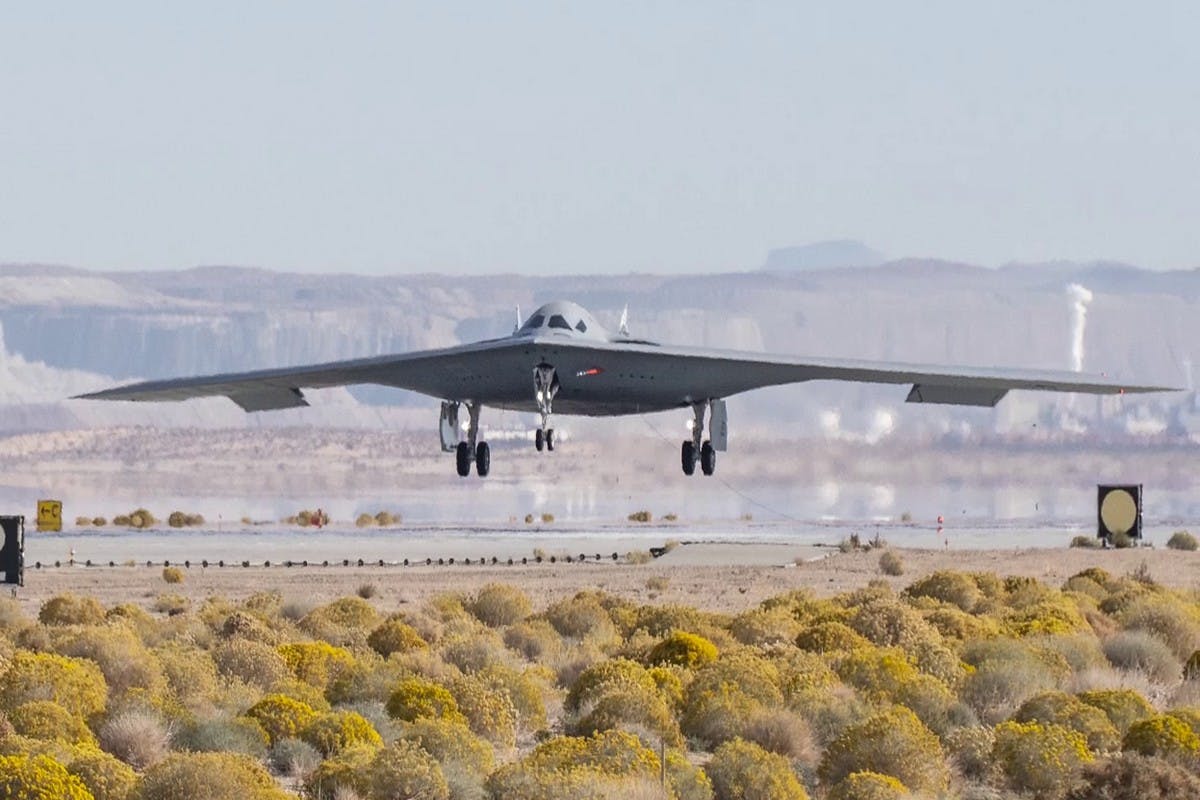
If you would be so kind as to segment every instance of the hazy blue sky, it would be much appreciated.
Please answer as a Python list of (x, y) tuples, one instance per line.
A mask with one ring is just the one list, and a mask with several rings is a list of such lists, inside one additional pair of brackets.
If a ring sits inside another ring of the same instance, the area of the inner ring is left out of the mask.
[(769, 248), (841, 236), (860, 239), (892, 256), (927, 254), (994, 265), (1012, 260), (1116, 258), (1156, 267), (1200, 267), (1200, 3), (1064, 2), (796, 3), (313, 3), (9, 3), (0, 17), (0, 258), (111, 268), (179, 267), (217, 263), (363, 272), (708, 271), (758, 266)]

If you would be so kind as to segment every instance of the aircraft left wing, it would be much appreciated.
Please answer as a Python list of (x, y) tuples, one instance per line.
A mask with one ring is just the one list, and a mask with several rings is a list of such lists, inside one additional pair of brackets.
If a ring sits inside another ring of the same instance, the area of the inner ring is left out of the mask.
[(308, 406), (301, 389), (331, 387), (370, 383), (407, 389), (442, 398), (457, 398), (471, 396), (465, 389), (472, 378), (478, 378), (481, 366), (493, 361), (496, 350), (510, 349), (511, 340), (499, 339), (453, 347), (303, 366), (142, 382), (81, 395), (77, 399), (144, 401), (174, 401), (213, 396), (226, 396), (247, 412)]

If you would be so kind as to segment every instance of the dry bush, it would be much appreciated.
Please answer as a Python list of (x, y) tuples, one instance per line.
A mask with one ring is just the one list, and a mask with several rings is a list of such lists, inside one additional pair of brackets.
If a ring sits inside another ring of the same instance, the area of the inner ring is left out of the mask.
[(982, 721), (993, 724), (1008, 718), (1020, 704), (1035, 694), (1057, 688), (1069, 675), (1070, 667), (1062, 657), (1048, 658), (1046, 654), (1018, 641), (1009, 639), (999, 639), (990, 641), (969, 643), (964, 651), (964, 660), (976, 670), (964, 680), (959, 693), (962, 700), (974, 709)]
[(871, 641), (840, 621), (827, 621), (814, 624), (797, 635), (796, 644), (800, 649), (816, 653), (829, 653), (839, 651), (849, 651), (871, 646)]
[(1077, 785), (1067, 790), (1064, 800), (1172, 800), (1200, 797), (1200, 778), (1181, 767), (1157, 758), (1150, 758), (1131, 753), (1124, 753), (1103, 761), (1084, 766)]
[(42, 624), (48, 626), (79, 625), (99, 625), (105, 620), (105, 610), (98, 601), (90, 597), (80, 597), (68, 593), (49, 598), (39, 609), (38, 621)]
[(630, 522), (648, 523), (651, 522), (653, 518), (651, 512), (647, 510), (641, 510), (630, 513), (627, 518)]
[[(258, 615), (249, 611), (235, 610), (230, 612), (220, 620), (219, 632), (222, 637), (231, 639), (236, 637), (272, 645), (278, 644), (280, 638), (279, 634), (263, 619)], [(202, 608), (201, 615), (206, 612)]]
[(435, 759), (411, 741), (400, 740), (379, 751), (369, 764), (365, 776), (368, 796), (375, 798), (421, 798), (425, 800), (449, 800), (449, 789), (441, 768)]
[(403, 653), (415, 650), (423, 650), (428, 648), (428, 644), (412, 626), (399, 619), (389, 619), (372, 630), (367, 639), (367, 643), (376, 653), (385, 658), (395, 653)]
[(730, 624), (730, 632), (737, 641), (747, 645), (760, 646), (789, 643), (795, 641), (801, 630), (801, 626), (786, 608), (763, 609), (748, 610), (736, 616)]
[(1099, 542), (1095, 537), (1084, 535), (1077, 535), (1070, 539), (1069, 548), (1076, 548), (1095, 549), (1099, 547)]
[(275, 648), (261, 642), (238, 638), (234, 638), (215, 647), (212, 652), (212, 657), (220, 675), (227, 678), (236, 678), (251, 686), (265, 690), (290, 674), (287, 664)]
[(1138, 630), (1118, 632), (1103, 643), (1104, 654), (1112, 665), (1123, 670), (1141, 672), (1148, 676), (1151, 680), (1161, 683), (1172, 682), (1180, 677), (1182, 665), (1170, 648), (1158, 638), (1144, 631)]
[(646, 730), (668, 742), (679, 744), (682, 739), (678, 726), (671, 712), (671, 701), (658, 684), (651, 673), (632, 661), (621, 659), (614, 659), (595, 664), (583, 672), (575, 682), (567, 696), (564, 707), (575, 716), (568, 721), (568, 729), (573, 734), (586, 736), (601, 731), (623, 728)]
[(216, 718), (194, 721), (182, 726), (172, 739), (176, 749), (194, 752), (227, 752), (245, 755), (257, 761), (263, 759), (267, 754), (269, 738), (260, 724), (246, 717), (231, 718)]
[(71, 760), (67, 770), (73, 775), (81, 780), (91, 793), (95, 800), (128, 800), (132, 797), (139, 778), (132, 768), (111, 755), (97, 750), (93, 751), (79, 751)]
[(367, 636), (380, 622), (379, 614), (370, 603), (360, 597), (344, 597), (310, 611), (299, 623), (300, 629), (316, 638), (321, 639), (331, 644), (344, 646), (364, 644)]
[(1119, 616), (1124, 627), (1129, 630), (1141, 630), (1154, 636), (1170, 647), (1181, 662), (1187, 659), (1200, 645), (1200, 611), (1195, 606), (1169, 596), (1152, 596), (1136, 600)]
[(540, 515), (540, 519), (542, 523), (549, 524), (555, 522), (555, 516), (551, 513), (547, 513), (545, 512)]
[(721, 744), (704, 770), (712, 783), (715, 800), (807, 800), (807, 793), (791, 768), (786, 758), (767, 751), (752, 742), (737, 739)]
[(91, 518), (84, 516), (77, 516), (75, 519), (75, 525), (79, 527), (86, 527), (91, 526), (92, 522)]
[(897, 553), (891, 550), (885, 550), (881, 555), (879, 559), (879, 569), (882, 574), (890, 576), (899, 576), (903, 574), (904, 570), (903, 560)]
[(267, 759), (270, 768), (275, 774), (302, 780), (306, 778), (315, 771), (322, 761), (322, 753), (309, 742), (296, 739), (282, 739), (270, 749)]
[(99, 730), (100, 747), (136, 769), (141, 771), (163, 759), (170, 750), (172, 728), (158, 714), (144, 709), (131, 709), (119, 713), (109, 718)]
[(972, 780), (980, 780), (986, 778), (992, 769), (991, 755), (995, 739), (993, 728), (984, 726), (965, 726), (949, 733), (942, 741), (951, 762), (960, 775)]
[(624, 556), (626, 563), (633, 565), (644, 565), (652, 562), (654, 559), (653, 555), (647, 550), (635, 550), (627, 552)]
[(420, 719), (404, 726), (399, 738), (413, 742), (432, 756), (441, 766), (453, 798), (479, 797), (482, 792), (483, 782), (494, 766), (494, 756), (492, 746), (471, 732), (465, 725), (444, 720)]
[(542, 613), (545, 618), (561, 636), (576, 640), (589, 639), (601, 642), (610, 641), (616, 634), (616, 629), (608, 612), (594, 595), (587, 593), (579, 593), (575, 597), (554, 603)]
[(804, 718), (794, 712), (784, 709), (767, 709), (751, 717), (744, 731), (744, 738), (771, 752), (783, 756), (793, 762), (809, 767), (814, 767), (819, 759), (819, 750), (816, 745), (811, 728)]
[(1172, 534), (1167, 541), (1166, 546), (1171, 549), (1189, 551), (1195, 551), (1200, 545), (1196, 537), (1189, 532), (1184, 530), (1180, 530)]
[(1168, 715), (1158, 715), (1132, 723), (1122, 741), (1122, 749), (1146, 756), (1155, 756), (1186, 763), (1194, 762), (1200, 751), (1200, 739), (1188, 724), (1179, 718)]
[(1093, 757), (1082, 734), (1058, 725), (1044, 725), (1035, 722), (1025, 723), (1010, 721), (996, 725), (992, 759), (1013, 790), (1043, 796), (1059, 791), (1068, 784), (1082, 766), (1092, 761)]
[(900, 707), (895, 707), (872, 715), (862, 722), (851, 725), (829, 744), (818, 770), (823, 783), (831, 784), (842, 780), (852, 773), (865, 770), (893, 776), (911, 789), (918, 791), (936, 792), (944, 789), (948, 782), (948, 772), (939, 740), (910, 710)]
[(152, 607), (155, 612), (165, 614), (169, 616), (177, 616), (186, 613), (191, 608), (191, 601), (187, 598), (181, 595), (175, 594), (161, 594), (155, 600)]
[(528, 597), (521, 589), (507, 584), (489, 583), (481, 588), (470, 601), (467, 607), (470, 613), (489, 627), (502, 627), (522, 621), (530, 614), (532, 607)]
[(542, 662), (562, 652), (563, 646), (562, 639), (550, 623), (541, 619), (532, 619), (510, 626), (504, 631), (503, 638), (505, 646), (515, 651), (529, 661)]
[(152, 696), (158, 696), (165, 687), (165, 681), (158, 663), (136, 635), (127, 626), (116, 624), (101, 626), (76, 628), (65, 634), (55, 647), (63, 655), (88, 659), (98, 664), (106, 679), (113, 698), (119, 697), (134, 689), (144, 690)]
[(167, 684), (167, 689), (177, 702), (185, 708), (194, 710), (205, 707), (213, 702), (217, 694), (218, 680), (216, 665), (207, 651), (173, 642), (156, 649), (154, 653)]
[(645, 586), (648, 590), (656, 592), (666, 591), (670, 585), (670, 577), (661, 576), (652, 576), (646, 580)]
[(494, 664), (504, 664), (512, 660), (512, 656), (504, 646), (503, 641), (495, 631), (488, 630), (484, 633), (471, 636), (458, 636), (444, 640), (441, 646), (441, 657), (446, 664), (452, 665), (462, 672), (474, 673)]
[(265, 769), (245, 756), (222, 753), (177, 753), (169, 756), (145, 772), (137, 796), (139, 800), (178, 800), (185, 797), (209, 800), (288, 800), (289, 795), (277, 786)]
[(379, 588), (377, 584), (369, 582), (360, 584), (356, 590), (356, 595), (365, 600), (370, 600), (379, 594)]
[(362, 528), (375, 526), (376, 522), (374, 516), (367, 513), (362, 513), (357, 516), (355, 523), (356, 527)]

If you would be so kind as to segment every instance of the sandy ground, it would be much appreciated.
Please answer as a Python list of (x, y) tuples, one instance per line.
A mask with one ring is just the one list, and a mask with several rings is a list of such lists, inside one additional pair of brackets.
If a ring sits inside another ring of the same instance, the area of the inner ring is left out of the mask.
[[(161, 567), (64, 567), (27, 570), (26, 585), (15, 594), (28, 613), (35, 613), (42, 602), (60, 592), (92, 595), (106, 604), (133, 602), (149, 607), (160, 593), (181, 594), (197, 601), (213, 594), (239, 599), (261, 590), (279, 591), (285, 599), (319, 603), (355, 593), (365, 583), (377, 588), (376, 605), (384, 610), (421, 602), (444, 591), (469, 593), (486, 583), (496, 581), (518, 585), (530, 595), (536, 609), (583, 589), (597, 588), (640, 602), (685, 604), (715, 611), (736, 612), (752, 607), (769, 596), (804, 587), (824, 596), (850, 590), (880, 577), (877, 551), (842, 553), (830, 548), (751, 544), (686, 544), (648, 564), (600, 562), (515, 565), (342, 567), (190, 567), (182, 584), (168, 585), (161, 578)], [(1200, 589), (1200, 554), (1159, 549), (1099, 550), (1045, 548), (1014, 550), (931, 550), (897, 549), (906, 568), (902, 576), (885, 579), (899, 589), (923, 575), (943, 568), (1031, 576), (1055, 586), (1085, 567), (1098, 566), (1120, 575), (1145, 566), (1155, 581), (1180, 589)], [(651, 577), (667, 577), (667, 589), (652, 589), (646, 584)], [(785, 549), (792, 559), (784, 562)]]

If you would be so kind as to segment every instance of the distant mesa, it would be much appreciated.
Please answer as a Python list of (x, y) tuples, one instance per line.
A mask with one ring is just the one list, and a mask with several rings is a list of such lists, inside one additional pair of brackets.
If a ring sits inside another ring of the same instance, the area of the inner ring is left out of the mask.
[(787, 247), (770, 250), (762, 269), (766, 271), (793, 271), (829, 269), (851, 267), (871, 267), (880, 265), (886, 261), (886, 256), (862, 243), (854, 240), (830, 240), (803, 245)]

